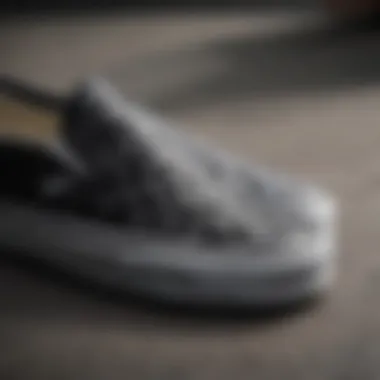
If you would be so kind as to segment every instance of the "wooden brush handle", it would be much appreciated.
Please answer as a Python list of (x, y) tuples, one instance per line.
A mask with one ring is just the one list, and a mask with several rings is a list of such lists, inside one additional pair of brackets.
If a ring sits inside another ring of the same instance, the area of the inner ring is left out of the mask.
[(324, 0), (325, 3), (329, 10), (333, 11), (335, 13), (343, 15), (351, 16), (355, 16), (368, 15), (374, 12), (380, 12), (380, 0)]

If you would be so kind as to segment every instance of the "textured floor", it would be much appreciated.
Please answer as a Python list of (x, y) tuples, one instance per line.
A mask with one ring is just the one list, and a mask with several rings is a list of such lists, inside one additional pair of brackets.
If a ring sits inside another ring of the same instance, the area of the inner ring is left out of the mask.
[[(179, 315), (144, 307), (127, 300), (117, 299), (3, 262), (1, 266), (0, 305), (0, 378), (5, 379), (192, 379), (290, 379), (294, 380), (333, 379), (380, 379), (380, 302), (379, 214), (380, 210), (380, 127), (380, 51), (378, 47), (379, 32), (327, 33), (316, 18), (284, 15), (154, 15), (137, 18), (119, 15), (99, 18), (22, 20), (0, 23), (0, 72), (14, 74), (56, 91), (66, 91), (75, 80), (84, 74), (108, 68), (109, 76), (134, 99), (143, 101), (189, 131), (245, 157), (314, 180), (332, 190), (339, 198), (342, 209), (342, 254), (339, 280), (329, 297), (316, 308), (293, 316), (262, 322), (254, 318), (234, 319)], [(44, 137), (54, 134), (55, 116), (23, 109), (15, 103), (1, 99), (0, 104), (2, 131)]]

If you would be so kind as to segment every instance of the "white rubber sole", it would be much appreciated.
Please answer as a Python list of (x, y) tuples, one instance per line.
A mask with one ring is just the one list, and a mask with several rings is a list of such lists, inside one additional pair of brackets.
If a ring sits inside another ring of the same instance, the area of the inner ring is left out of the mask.
[(126, 292), (150, 297), (167, 302), (201, 306), (244, 307), (274, 307), (296, 302), (322, 294), (329, 289), (335, 276), (337, 250), (336, 241), (336, 211), (334, 201), (321, 197), (316, 205), (316, 224), (314, 230), (284, 239), (269, 251), (253, 252), (245, 247), (221, 248), (216, 251), (191, 241), (166, 241), (114, 229), (102, 224), (92, 224), (87, 221), (5, 202), (0, 204), (0, 246), (4, 252), (8, 251), (49, 263), (71, 274)]

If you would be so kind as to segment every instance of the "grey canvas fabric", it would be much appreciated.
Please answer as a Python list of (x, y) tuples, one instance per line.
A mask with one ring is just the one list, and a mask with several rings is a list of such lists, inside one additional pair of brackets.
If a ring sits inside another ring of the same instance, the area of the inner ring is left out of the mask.
[(62, 128), (62, 137), (68, 147), (84, 164), (86, 175), (73, 180), (70, 186), (62, 187), (61, 197), (99, 217), (119, 224), (167, 235), (188, 236), (207, 242), (257, 245), (280, 240), (288, 234), (303, 230), (313, 223), (308, 214), (307, 206), (313, 196), (313, 190), (303, 185), (296, 184), (280, 175), (268, 173), (259, 168), (253, 168), (213, 147), (207, 147), (165, 124), (162, 120), (128, 101), (105, 81), (98, 79), (82, 85), (73, 95), (67, 106)]

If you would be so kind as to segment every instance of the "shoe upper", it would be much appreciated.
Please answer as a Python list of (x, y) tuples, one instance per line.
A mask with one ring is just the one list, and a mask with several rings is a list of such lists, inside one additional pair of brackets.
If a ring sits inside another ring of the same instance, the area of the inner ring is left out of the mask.
[(74, 93), (68, 103), (63, 117), (62, 140), (68, 148), (83, 164), (85, 175), (76, 175), (66, 178), (70, 185), (64, 186), (51, 199), (55, 202), (71, 209), (85, 211), (89, 214), (117, 224), (170, 235), (194, 237), (203, 241), (222, 243), (260, 244), (278, 239), (291, 233), (314, 228), (318, 220), (318, 192), (309, 186), (297, 183), (281, 175), (270, 173), (260, 168), (254, 168), (212, 147), (208, 147), (168, 125), (163, 121), (125, 99), (105, 81), (97, 79), (80, 86)]

